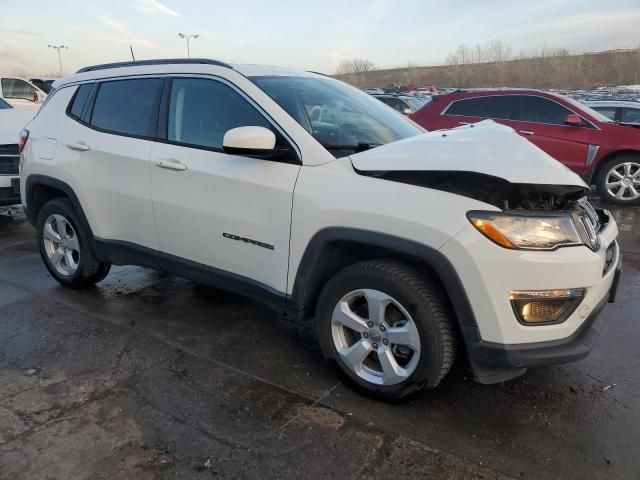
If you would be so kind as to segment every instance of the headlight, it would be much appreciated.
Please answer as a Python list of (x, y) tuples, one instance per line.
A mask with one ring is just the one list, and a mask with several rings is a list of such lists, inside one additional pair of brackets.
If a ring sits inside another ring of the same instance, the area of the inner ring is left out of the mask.
[(466, 215), (476, 229), (492, 241), (506, 248), (513, 249), (538, 250), (553, 250), (563, 246), (582, 245), (583, 242), (577, 230), (572, 217), (570, 213), (536, 214), (526, 214), (472, 211)]

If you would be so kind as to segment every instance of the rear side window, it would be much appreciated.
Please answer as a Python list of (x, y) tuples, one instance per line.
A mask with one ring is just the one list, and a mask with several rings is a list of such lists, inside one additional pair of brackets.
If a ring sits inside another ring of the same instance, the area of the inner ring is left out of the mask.
[(621, 121), (625, 123), (640, 123), (640, 108), (636, 109), (637, 108), (626, 108), (626, 107), (622, 109)]
[(169, 107), (167, 127), (167, 136), (169, 141), (190, 145), (214, 149), (222, 151), (223, 139), (225, 133), (233, 128), (245, 126), (261, 126), (267, 128), (272, 128), (264, 116), (257, 111), (253, 106), (231, 87), (216, 81), (204, 79), (173, 79)]
[(610, 119), (615, 121), (616, 113), (616, 107), (590, 107), (592, 108), (598, 112), (604, 115)]
[(567, 116), (573, 113), (573, 112), (561, 105), (551, 100), (545, 98), (533, 96), (523, 96), (521, 98), (521, 120), (527, 122), (548, 124), (557, 125), (563, 125)]
[(510, 95), (500, 95), (498, 96), (490, 96), (465, 99), (456, 101), (450, 105), (444, 114), (451, 115), (457, 115), (484, 118), (492, 118), (510, 120), (515, 120), (516, 107), (515, 109), (516, 102), (515, 97)]
[(97, 93), (90, 122), (92, 126), (110, 132), (140, 137), (150, 137), (154, 136), (156, 120), (155, 112), (162, 80), (155, 78), (153, 79), (137, 79), (102, 82)]
[(92, 88), (92, 84), (82, 84), (76, 91), (71, 101), (70, 107), (68, 112), (71, 117), (78, 119), (82, 118), (82, 113)]

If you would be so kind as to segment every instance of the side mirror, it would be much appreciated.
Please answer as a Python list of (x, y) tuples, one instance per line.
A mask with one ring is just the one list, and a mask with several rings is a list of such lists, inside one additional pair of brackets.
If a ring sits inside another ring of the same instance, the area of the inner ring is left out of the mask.
[(564, 124), (569, 126), (578, 127), (584, 126), (584, 122), (582, 118), (579, 115), (575, 114), (568, 114), (564, 121)]
[(226, 132), (223, 138), (223, 148), (226, 154), (256, 157), (267, 157), (273, 155), (275, 152), (276, 136), (272, 131), (264, 127), (256, 126), (247, 126), (230, 129)]
[(412, 112), (413, 111), (409, 108), (405, 108), (402, 113), (405, 115), (410, 115)]

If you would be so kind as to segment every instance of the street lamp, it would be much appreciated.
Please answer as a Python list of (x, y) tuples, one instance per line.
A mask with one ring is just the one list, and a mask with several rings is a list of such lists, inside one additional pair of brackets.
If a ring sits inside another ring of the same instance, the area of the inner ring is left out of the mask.
[(62, 69), (61, 54), (61, 50), (67, 49), (70, 47), (62, 45), (57, 46), (49, 44), (48, 43), (48, 47), (57, 50), (59, 62), (59, 71), (61, 77), (62, 75)]
[(190, 40), (191, 38), (196, 39), (199, 37), (199, 34), (189, 34), (178, 33), (178, 37), (186, 39), (187, 44), (188, 58), (190, 58)]

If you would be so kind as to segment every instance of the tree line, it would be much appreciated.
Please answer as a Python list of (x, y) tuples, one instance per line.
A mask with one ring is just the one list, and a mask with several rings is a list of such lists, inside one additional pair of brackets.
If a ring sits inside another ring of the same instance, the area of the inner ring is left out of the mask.
[(502, 86), (569, 89), (585, 89), (601, 86), (640, 84), (640, 49), (617, 50), (579, 54), (573, 54), (564, 48), (552, 48), (541, 46), (515, 55), (510, 46), (500, 41), (493, 41), (483, 45), (469, 46), (463, 43), (448, 55), (445, 65), (421, 67), (409, 62), (406, 67), (390, 69), (376, 69), (374, 63), (366, 59), (358, 59), (359, 70), (355, 68), (355, 60), (342, 62), (336, 72), (336, 76), (361, 88), (370, 87), (381, 87), (391, 84), (433, 84), (444, 87), (498, 87)]

